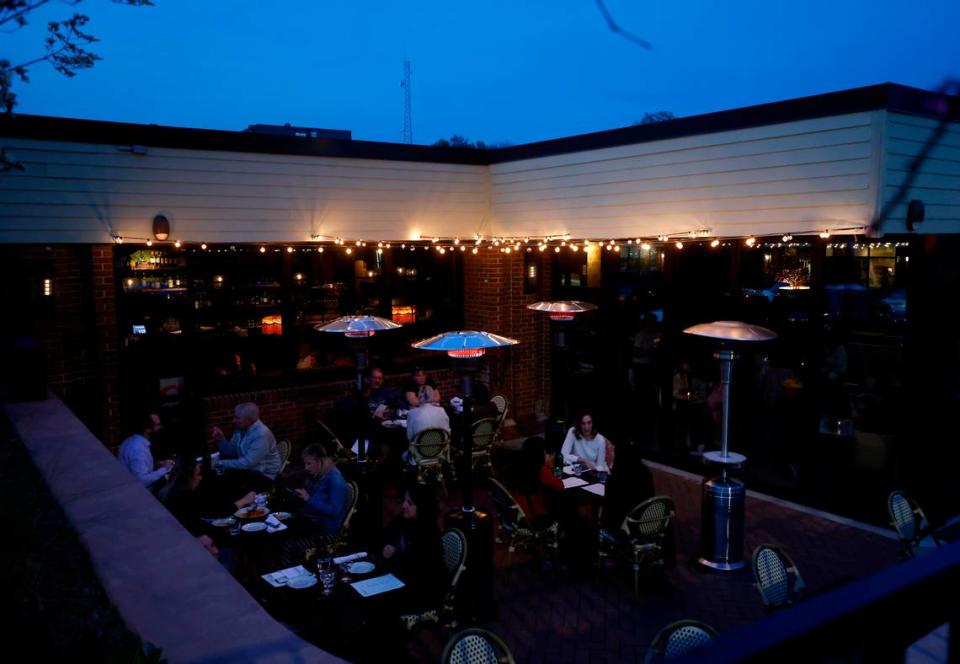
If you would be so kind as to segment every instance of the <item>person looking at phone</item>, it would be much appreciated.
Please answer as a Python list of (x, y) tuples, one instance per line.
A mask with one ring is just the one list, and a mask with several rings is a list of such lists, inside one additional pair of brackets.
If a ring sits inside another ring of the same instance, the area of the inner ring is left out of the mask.
[(347, 493), (347, 483), (337, 467), (334, 460), (323, 445), (316, 442), (307, 446), (302, 453), (302, 460), (309, 477), (305, 487), (293, 491), (304, 503), (300, 509), (298, 516), (316, 528), (320, 529), (324, 538), (329, 542), (334, 540), (341, 529), (345, 516)]

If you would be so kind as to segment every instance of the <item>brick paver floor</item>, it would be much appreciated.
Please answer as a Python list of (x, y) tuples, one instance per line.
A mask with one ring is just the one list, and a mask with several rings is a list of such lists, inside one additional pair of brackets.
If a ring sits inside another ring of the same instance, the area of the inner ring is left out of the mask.
[[(699, 552), (701, 478), (656, 465), (653, 470), (657, 493), (672, 496), (676, 502), (677, 563), (667, 574), (667, 583), (646, 582), (635, 597), (629, 570), (603, 569), (576, 575), (565, 571), (545, 569), (541, 560), (515, 553), (509, 565), (504, 547), (498, 546), (496, 557), (497, 573), (494, 591), (499, 613), (482, 625), (504, 638), (518, 662), (562, 664), (642, 661), (651, 640), (660, 627), (680, 618), (693, 618), (708, 623), (720, 631), (763, 617), (761, 601), (753, 585), (749, 565), (737, 573), (719, 573), (702, 570), (695, 562)], [(747, 495), (745, 553), (748, 558), (754, 548), (763, 542), (778, 544), (792, 556), (812, 593), (894, 564), (899, 558), (894, 535), (764, 497)]]

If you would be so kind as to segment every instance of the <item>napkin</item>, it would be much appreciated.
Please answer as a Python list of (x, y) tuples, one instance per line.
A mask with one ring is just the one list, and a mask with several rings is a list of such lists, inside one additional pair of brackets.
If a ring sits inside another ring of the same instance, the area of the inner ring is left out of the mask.
[(589, 483), (578, 477), (569, 477), (562, 480), (565, 489), (573, 488), (583, 486)]
[(265, 520), (267, 527), (267, 532), (270, 533), (278, 532), (287, 529), (287, 526), (284, 524), (271, 513)]
[(338, 565), (350, 562), (367, 557), (367, 552), (359, 552), (357, 553), (351, 554), (333, 558), (333, 564)]
[(301, 564), (293, 567), (288, 568), (271, 573), (262, 575), (262, 578), (274, 587), (281, 587), (287, 584), (290, 579), (311, 574)]
[(404, 583), (391, 574), (381, 576), (349, 584), (363, 597), (367, 597), (400, 588), (404, 587)]
[(597, 483), (582, 487), (584, 490), (595, 494), (602, 497), (605, 495), (605, 484)]

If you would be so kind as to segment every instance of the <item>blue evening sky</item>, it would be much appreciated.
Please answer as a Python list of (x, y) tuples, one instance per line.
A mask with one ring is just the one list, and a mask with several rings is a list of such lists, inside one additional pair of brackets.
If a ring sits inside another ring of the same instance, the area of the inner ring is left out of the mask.
[(606, 1), (620, 26), (653, 43), (653, 51), (645, 50), (608, 30), (593, 0), (433, 0), (397, 2), (382, 0), (155, 0), (155, 7), (132, 8), (100, 0), (86, 0), (75, 8), (56, 2), (31, 14), (28, 28), (4, 35), (0, 57), (19, 63), (41, 52), (45, 22), (80, 10), (93, 18), (87, 29), (102, 40), (93, 48), (104, 60), (68, 80), (43, 63), (31, 69), (31, 83), (15, 85), (21, 113), (241, 131), (252, 122), (350, 129), (355, 139), (401, 141), (404, 103), (400, 83), (404, 56), (412, 61), (414, 142), (426, 144), (455, 133), (490, 142), (520, 143), (630, 125), (649, 111), (668, 110), (683, 116), (890, 81), (934, 90), (948, 77), (960, 78), (960, 3), (956, 0), (806, 0), (798, 3), (775, 0), (688, 0), (684, 2)]

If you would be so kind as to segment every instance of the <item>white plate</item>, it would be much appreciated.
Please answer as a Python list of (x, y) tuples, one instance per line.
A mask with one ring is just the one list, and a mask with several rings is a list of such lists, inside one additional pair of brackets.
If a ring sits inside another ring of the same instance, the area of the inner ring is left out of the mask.
[(317, 584), (317, 578), (310, 574), (295, 577), (287, 581), (287, 586), (294, 589), (302, 589), (309, 588)]
[(264, 522), (255, 522), (243, 525), (241, 529), (246, 532), (257, 532), (261, 531), (266, 530), (267, 526)]
[(361, 561), (350, 563), (346, 566), (347, 571), (352, 574), (364, 574), (372, 571), (376, 568), (373, 563), (366, 561)]
[(233, 517), (226, 517), (212, 520), (211, 523), (213, 526), (220, 527), (224, 527), (231, 526), (236, 523), (236, 519)]
[(291, 513), (282, 511), (277, 512), (273, 512), (273, 516), (280, 521), (284, 521), (291, 518)]

